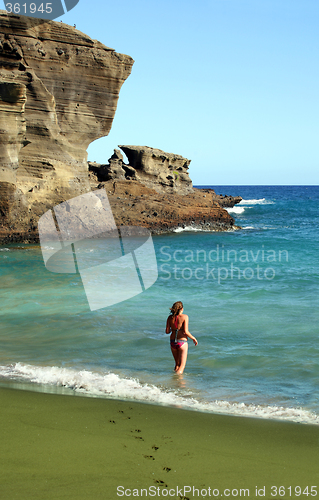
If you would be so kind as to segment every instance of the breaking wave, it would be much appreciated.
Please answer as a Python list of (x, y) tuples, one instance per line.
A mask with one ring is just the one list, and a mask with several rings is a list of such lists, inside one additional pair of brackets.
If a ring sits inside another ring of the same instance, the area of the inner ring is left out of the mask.
[(230, 213), (240, 214), (244, 213), (246, 207), (243, 207), (235, 206), (233, 207), (229, 207), (225, 209), (229, 212), (227, 213)]
[(249, 200), (242, 199), (238, 205), (256, 205), (261, 204), (259, 205), (270, 204), (274, 204), (274, 202), (270, 200), (264, 199), (266, 198), (263, 198), (259, 199), (247, 199)]
[(290, 421), (319, 425), (319, 416), (312, 412), (302, 408), (287, 408), (280, 406), (259, 405), (240, 403), (218, 400), (211, 402), (201, 401), (191, 396), (186, 397), (174, 390), (166, 390), (151, 384), (141, 383), (137, 378), (125, 378), (111, 372), (103, 373), (52, 366), (37, 366), (20, 363), (0, 367), (0, 381), (12, 381), (31, 384), (38, 386), (68, 388), (76, 393), (93, 397), (100, 397), (132, 401), (145, 402), (159, 405), (170, 406), (204, 412)]

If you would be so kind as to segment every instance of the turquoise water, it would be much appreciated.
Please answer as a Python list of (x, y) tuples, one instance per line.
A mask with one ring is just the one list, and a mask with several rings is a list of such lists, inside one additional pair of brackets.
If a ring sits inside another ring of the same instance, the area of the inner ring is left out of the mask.
[[(0, 384), (43, 391), (136, 400), (208, 411), (319, 423), (318, 370), (318, 319), (319, 186), (212, 186), (217, 193), (243, 196), (244, 201), (229, 211), (242, 230), (223, 233), (195, 231), (191, 228), (169, 235), (153, 236), (159, 275), (156, 283), (140, 295), (110, 307), (90, 312), (80, 275), (50, 273), (45, 267), (39, 245), (13, 245), (0, 247), (1, 305), (0, 343)], [(200, 341), (196, 348), (190, 343), (185, 375), (178, 377), (173, 372), (173, 360), (164, 330), (169, 308), (176, 300), (183, 300), (185, 312), (190, 317), (190, 330)]]

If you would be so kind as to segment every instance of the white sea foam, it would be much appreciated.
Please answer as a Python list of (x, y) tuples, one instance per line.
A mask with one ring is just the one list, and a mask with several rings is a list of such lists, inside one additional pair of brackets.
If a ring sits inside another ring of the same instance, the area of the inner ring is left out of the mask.
[(243, 207), (236, 206), (232, 207), (229, 207), (225, 209), (229, 212), (228, 213), (242, 214), (245, 210), (246, 207)]
[(268, 200), (264, 198), (260, 199), (249, 199), (245, 200), (245, 199), (241, 200), (241, 202), (237, 204), (233, 207), (226, 208), (226, 209), (229, 213), (233, 213), (238, 215), (243, 213), (244, 212), (246, 208), (250, 208), (255, 205), (261, 205), (272, 204), (275, 202)]
[(10, 249), (6, 248), (0, 248), (0, 251), (10, 251)]
[(179, 227), (174, 229), (173, 232), (177, 233), (184, 232), (211, 232), (215, 230), (208, 229), (204, 229), (197, 226), (186, 226), (184, 227)]
[(266, 199), (264, 198), (260, 199), (247, 199), (249, 200), (242, 199), (238, 205), (246, 205), (269, 204), (274, 204), (274, 202)]
[(177, 407), (205, 412), (245, 416), (292, 421), (319, 425), (319, 416), (302, 408), (287, 408), (279, 406), (256, 405), (224, 401), (204, 402), (192, 397), (186, 397), (173, 390), (165, 390), (150, 384), (144, 384), (133, 378), (122, 378), (114, 373), (96, 373), (86, 370), (79, 370), (49, 366), (42, 367), (20, 363), (0, 367), (0, 376), (3, 380), (7, 380), (52, 386), (65, 387), (72, 389), (75, 393), (117, 399), (125, 399)]

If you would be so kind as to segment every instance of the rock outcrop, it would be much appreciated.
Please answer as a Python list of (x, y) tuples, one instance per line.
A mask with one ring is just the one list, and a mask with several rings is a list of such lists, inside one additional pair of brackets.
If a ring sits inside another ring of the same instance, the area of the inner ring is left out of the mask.
[[(89, 161), (90, 183), (92, 191), (102, 188), (106, 190), (115, 220), (117, 225), (131, 226), (131, 225), (148, 227), (154, 234), (159, 234), (189, 227), (193, 229), (201, 229), (219, 231), (229, 230), (235, 228), (234, 220), (222, 206), (233, 206), (240, 201), (242, 197), (235, 197), (218, 195), (211, 189), (204, 189), (192, 188), (191, 192), (185, 193), (183, 189), (179, 190), (177, 186), (163, 188), (160, 175), (158, 181), (153, 177), (151, 187), (140, 179), (136, 180), (134, 167), (124, 164), (121, 152), (115, 148), (114, 153), (105, 165)], [(162, 152), (164, 158), (170, 154)], [(178, 158), (184, 158), (176, 155), (171, 155)], [(163, 166), (164, 174), (167, 167)], [(148, 149), (154, 151), (153, 147)]]
[(95, 173), (100, 182), (111, 180), (135, 180), (150, 188), (155, 190), (160, 193), (185, 195), (193, 191), (192, 182), (189, 176), (188, 168), (191, 161), (179, 155), (165, 152), (161, 150), (145, 146), (123, 146), (118, 146), (126, 155), (128, 159), (128, 164), (124, 163), (123, 156), (119, 150), (115, 149), (113, 154), (106, 165), (101, 165), (89, 162), (89, 170)]
[(87, 147), (93, 141), (109, 133), (116, 109), (121, 86), (130, 73), (133, 62), (131, 57), (116, 52), (72, 27), (59, 22), (39, 20), (31, 17), (12, 15), (1, 10), (0, 15), (0, 231), (3, 237), (9, 235), (28, 239), (28, 233), (36, 232), (38, 218), (48, 209), (64, 200), (74, 197), (90, 190), (87, 163)]
[(114, 149), (114, 153), (108, 160), (108, 164), (101, 164), (94, 162), (88, 162), (89, 175), (93, 182), (97, 180), (99, 183), (111, 180), (121, 180), (130, 179), (123, 167), (124, 163), (123, 160), (123, 156), (118, 149)]
[(92, 189), (105, 188), (117, 226), (143, 226), (149, 228), (153, 234), (165, 233), (185, 228), (200, 229), (210, 231), (227, 231), (235, 228), (234, 219), (214, 199), (215, 195), (214, 191), (206, 192), (201, 189), (193, 189), (192, 193), (186, 195), (176, 194), (161, 194), (137, 181), (127, 180), (110, 180), (102, 184), (94, 183), (91, 179)]
[(214, 201), (216, 201), (221, 207), (226, 208), (231, 208), (235, 206), (233, 205), (240, 203), (242, 200), (242, 196), (217, 195), (213, 189), (202, 189), (200, 190), (204, 193), (211, 193), (213, 197)]
[(106, 189), (118, 225), (139, 225), (146, 226), (151, 229), (153, 233), (165, 232), (180, 228), (190, 227), (211, 230), (226, 230), (234, 227), (234, 219), (223, 208), (232, 207), (243, 198), (224, 195), (217, 195), (213, 189), (198, 189), (192, 187), (192, 182), (187, 172), (190, 161), (179, 155), (169, 154), (155, 148), (135, 146), (119, 146), (128, 158), (130, 164), (125, 164), (120, 150), (116, 149), (107, 164), (99, 164), (95, 162), (88, 162), (90, 177), (91, 189), (95, 190), (102, 187)]
[(121, 145), (120, 148), (127, 156), (131, 170), (133, 179), (139, 181), (148, 187), (152, 188), (159, 192), (168, 193), (189, 194), (192, 190), (192, 182), (187, 171), (191, 161), (177, 154), (166, 153), (161, 150), (143, 146), (127, 146)]

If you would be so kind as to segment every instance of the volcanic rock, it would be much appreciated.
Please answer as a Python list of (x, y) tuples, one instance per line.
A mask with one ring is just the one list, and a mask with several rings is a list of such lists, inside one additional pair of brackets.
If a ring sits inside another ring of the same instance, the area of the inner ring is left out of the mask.
[[(187, 195), (164, 193), (159, 193), (154, 189), (147, 187), (138, 181), (126, 180), (108, 181), (98, 186), (105, 189), (108, 197), (117, 226), (143, 226), (149, 228), (153, 234), (158, 234), (190, 228), (211, 231), (224, 231), (236, 229), (233, 217), (215, 201), (213, 189), (209, 194), (201, 189), (195, 189)], [(97, 185), (91, 187), (96, 189)]]
[(231, 208), (235, 206), (233, 205), (240, 203), (242, 200), (242, 196), (217, 195), (213, 189), (202, 189), (202, 192), (207, 193), (212, 193), (215, 202), (216, 201), (222, 207), (227, 208)]
[(130, 168), (127, 172), (133, 179), (138, 181), (146, 186), (154, 189), (159, 192), (166, 193), (171, 193), (186, 194), (192, 192), (192, 182), (189, 176), (188, 169), (190, 161), (182, 156), (175, 154), (165, 152), (161, 150), (145, 146), (127, 146), (121, 145), (120, 148), (126, 155), (128, 159)]
[(88, 162), (89, 171), (94, 173), (98, 181), (102, 182), (110, 180), (135, 180), (146, 186), (156, 190), (158, 193), (174, 193), (183, 195), (193, 192), (192, 183), (187, 170), (191, 161), (179, 155), (165, 152), (161, 150), (145, 146), (119, 146), (126, 155), (130, 164), (125, 164), (121, 152), (117, 149), (114, 150), (114, 154), (109, 159), (107, 164), (98, 164), (94, 162)]
[(87, 162), (87, 147), (93, 141), (109, 133), (116, 109), (121, 86), (130, 73), (133, 62), (131, 57), (116, 52), (72, 27), (62, 23), (23, 16), (13, 15), (1, 10), (0, 17), (0, 208), (0, 226), (2, 234), (20, 239), (35, 229), (38, 218), (48, 209), (61, 202), (90, 190)]
[[(125, 164), (121, 152), (116, 148), (107, 165), (89, 162), (90, 179), (91, 189), (95, 190), (102, 187), (106, 189), (115, 218), (118, 225), (139, 225), (149, 227), (153, 233), (161, 233), (188, 227), (201, 229), (222, 231), (235, 228), (233, 219), (226, 210), (220, 207), (232, 207), (241, 201), (242, 197), (236, 197), (217, 195), (214, 190), (193, 188), (187, 171), (190, 161), (179, 155), (170, 154), (160, 150), (148, 147), (132, 146), (118, 146), (127, 154), (130, 164)], [(167, 179), (170, 171), (175, 175), (167, 183)]]

